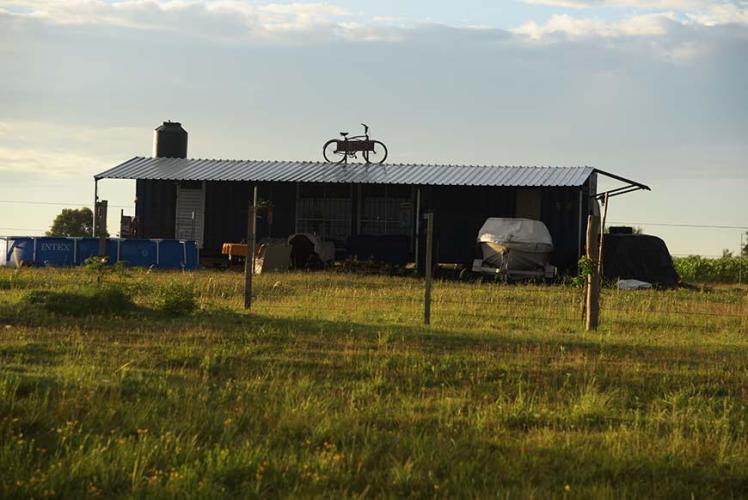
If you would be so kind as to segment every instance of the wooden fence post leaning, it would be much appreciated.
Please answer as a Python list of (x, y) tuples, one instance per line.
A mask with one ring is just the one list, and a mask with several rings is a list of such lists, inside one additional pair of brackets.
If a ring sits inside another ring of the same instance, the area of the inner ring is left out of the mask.
[(587, 292), (586, 301), (586, 307), (585, 330), (588, 331), (596, 330), (599, 322), (600, 275), (598, 271), (599, 248), (600, 230), (600, 216), (589, 215), (586, 236), (587, 257), (591, 260), (590, 273), (586, 278), (586, 288)]
[(432, 266), (433, 254), (433, 220), (434, 214), (430, 212), (425, 215), (427, 222), (425, 261), (425, 286), (424, 309), (424, 325), (430, 325), (431, 309)]

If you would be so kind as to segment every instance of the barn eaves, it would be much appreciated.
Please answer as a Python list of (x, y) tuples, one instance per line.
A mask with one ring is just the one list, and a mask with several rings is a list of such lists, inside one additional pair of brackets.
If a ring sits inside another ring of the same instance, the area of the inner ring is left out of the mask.
[(396, 164), (371, 164), (351, 163), (344, 165), (319, 162), (297, 161), (258, 161), (135, 157), (95, 176), (95, 179), (136, 179), (190, 181), (230, 181), (376, 184), (393, 184), (435, 186), (464, 186), (569, 187), (582, 186), (594, 172), (627, 183), (625, 187), (614, 190), (617, 195), (636, 189), (650, 189), (643, 184), (587, 166), (579, 167), (478, 166), (468, 165)]

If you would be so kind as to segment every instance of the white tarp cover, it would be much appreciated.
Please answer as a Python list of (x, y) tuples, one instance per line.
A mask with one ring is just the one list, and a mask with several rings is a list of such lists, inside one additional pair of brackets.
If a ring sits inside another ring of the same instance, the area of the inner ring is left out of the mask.
[(552, 238), (547, 228), (541, 221), (517, 218), (488, 218), (479, 231), (478, 241), (494, 243), (510, 248), (514, 248), (532, 252), (549, 252), (553, 250)]
[(536, 220), (516, 218), (488, 218), (480, 229), (478, 237), (485, 264), (495, 267), (504, 267), (510, 270), (531, 270), (540, 268), (549, 263), (551, 253), (553, 249), (552, 238), (546, 226), (541, 222)]
[(653, 285), (650, 283), (634, 279), (619, 279), (617, 286), (619, 290), (632, 290), (651, 289)]

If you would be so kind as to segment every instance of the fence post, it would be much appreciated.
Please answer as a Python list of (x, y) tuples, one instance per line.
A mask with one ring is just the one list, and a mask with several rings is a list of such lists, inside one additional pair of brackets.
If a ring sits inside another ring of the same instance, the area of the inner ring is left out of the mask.
[(591, 268), (590, 273), (586, 278), (587, 287), (586, 306), (586, 313), (585, 330), (588, 331), (596, 330), (599, 322), (600, 277), (596, 261), (599, 257), (600, 216), (589, 215), (588, 219), (588, 223), (586, 236), (587, 256), (591, 261)]
[(252, 298), (252, 276), (254, 272), (255, 259), (254, 261), (256, 228), (256, 212), (257, 190), (255, 185), (253, 199), (248, 207), (247, 240), (247, 255), (245, 259), (245, 280), (244, 303), (244, 308), (248, 310), (251, 308)]
[(427, 225), (425, 260), (425, 287), (424, 310), (424, 325), (430, 325), (431, 309), (432, 268), (433, 254), (433, 211), (425, 214)]

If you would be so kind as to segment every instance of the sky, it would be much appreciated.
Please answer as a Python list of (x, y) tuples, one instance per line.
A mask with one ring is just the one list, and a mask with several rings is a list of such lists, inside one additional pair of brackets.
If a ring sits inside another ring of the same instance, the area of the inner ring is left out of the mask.
[[(721, 255), (723, 248), (737, 252), (743, 227), (748, 226), (748, 1), (676, 0), (459, 0), (358, 0), (331, 2), (218, 0), (201, 2), (189, 0), (0, 0), (0, 234), (42, 234), (62, 208), (93, 204), (93, 175), (132, 157), (151, 155), (153, 129), (165, 120), (180, 121), (189, 133), (189, 157), (321, 161), (321, 144), (342, 130), (357, 132), (361, 121), (370, 124), (372, 135), (388, 144), (392, 162), (568, 166), (589, 165), (646, 183), (653, 189), (611, 199), (607, 218), (611, 223), (631, 223), (664, 238), (673, 254)], [(100, 196), (110, 202), (109, 228), (118, 228), (119, 210), (134, 213), (134, 181), (100, 181)], [(728, 226), (732, 229), (679, 227), (660, 224)]]

